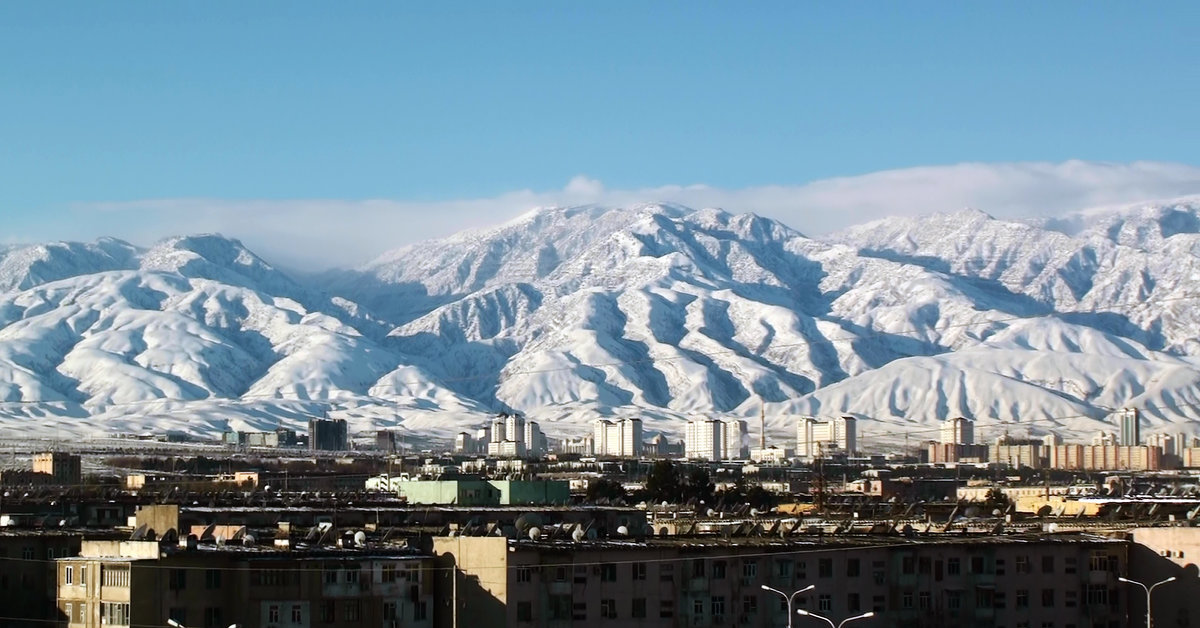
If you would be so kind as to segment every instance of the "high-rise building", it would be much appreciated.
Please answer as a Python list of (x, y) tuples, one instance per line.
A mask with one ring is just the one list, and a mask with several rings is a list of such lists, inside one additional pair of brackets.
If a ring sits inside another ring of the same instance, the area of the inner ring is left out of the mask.
[(746, 459), (749, 453), (747, 444), (749, 436), (747, 422), (743, 420), (722, 421), (715, 418), (688, 421), (685, 434), (685, 456), (692, 459), (719, 460)]
[(594, 453), (598, 456), (629, 457), (640, 457), (643, 452), (643, 439), (642, 420), (635, 418), (628, 418), (615, 421), (604, 419), (597, 420), (594, 425), (593, 438)]
[(81, 459), (79, 455), (59, 452), (35, 453), (32, 462), (32, 469), (34, 473), (49, 476), (48, 480), (50, 484), (65, 485), (77, 485), (81, 483)]
[(342, 419), (313, 418), (309, 422), (309, 449), (316, 451), (342, 451), (348, 449), (348, 433), (346, 420)]
[(805, 458), (815, 458), (819, 455), (829, 455), (837, 452), (852, 456), (857, 450), (857, 434), (856, 421), (854, 417), (845, 416), (824, 420), (808, 417), (802, 418), (797, 427), (797, 446), (796, 455)]
[(943, 444), (956, 444), (967, 445), (974, 444), (975, 440), (974, 433), (974, 422), (969, 419), (961, 417), (946, 419), (942, 425), (940, 432), (940, 442)]
[(1120, 444), (1126, 446), (1134, 446), (1140, 444), (1140, 413), (1138, 409), (1134, 408), (1125, 408), (1118, 412), (1120, 428)]

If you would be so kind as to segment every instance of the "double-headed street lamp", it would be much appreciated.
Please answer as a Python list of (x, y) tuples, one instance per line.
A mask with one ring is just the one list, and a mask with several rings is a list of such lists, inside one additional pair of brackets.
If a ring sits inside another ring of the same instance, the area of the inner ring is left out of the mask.
[(826, 617), (812, 613), (804, 609), (797, 609), (797, 614), (803, 616), (808, 616), (823, 620), (829, 624), (831, 628), (841, 628), (848, 623), (858, 620), (873, 617), (875, 612), (869, 611), (865, 613), (847, 618), (836, 624), (830, 619)]
[(1147, 628), (1152, 628), (1151, 601), (1151, 595), (1154, 589), (1159, 586), (1176, 580), (1175, 575), (1166, 579), (1149, 586), (1137, 581), (1122, 577), (1118, 577), (1118, 581), (1138, 586), (1144, 589), (1146, 593), (1146, 624)]
[[(167, 618), (167, 624), (172, 628), (187, 628), (179, 622), (171, 618)], [(235, 623), (236, 624), (232, 624), (227, 628), (240, 628), (240, 625)]]
[(792, 628), (792, 623), (793, 609), (792, 607), (795, 596), (814, 589), (816, 585), (810, 585), (802, 589), (796, 591), (789, 595), (780, 590), (772, 588), (764, 584), (760, 586), (764, 590), (773, 592), (782, 596), (787, 601), (787, 624), (788, 628)]

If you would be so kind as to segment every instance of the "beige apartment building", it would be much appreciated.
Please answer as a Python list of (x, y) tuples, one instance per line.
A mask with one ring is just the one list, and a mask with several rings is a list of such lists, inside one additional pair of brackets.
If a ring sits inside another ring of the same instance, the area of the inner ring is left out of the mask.
[(177, 547), (155, 541), (84, 541), (78, 557), (58, 559), (57, 605), (67, 628), (90, 628), (132, 626), (166, 626), (169, 619), (189, 628), (223, 628), (236, 623), (242, 628), (373, 627), (388, 628), (432, 626), (433, 600), (430, 571), (433, 559), (410, 552), (387, 548), (288, 550), (240, 545)]
[[(659, 538), (614, 542), (524, 541), (493, 537), (445, 537), (433, 539), (439, 564), (437, 626), (443, 628), (611, 626), (693, 628), (725, 626), (766, 628), (784, 626), (786, 610), (781, 596), (762, 589), (763, 584), (790, 593), (812, 584), (816, 589), (796, 599), (800, 607), (837, 621), (872, 610), (876, 616), (859, 624), (865, 627), (1114, 628), (1126, 627), (1128, 590), (1116, 579), (1125, 573), (1128, 550), (1127, 542), (1086, 535), (1065, 534), (1021, 536), (938, 536), (907, 539), (901, 536), (813, 537), (809, 541), (773, 538)], [(820, 625), (817, 620), (796, 617), (795, 626)]]

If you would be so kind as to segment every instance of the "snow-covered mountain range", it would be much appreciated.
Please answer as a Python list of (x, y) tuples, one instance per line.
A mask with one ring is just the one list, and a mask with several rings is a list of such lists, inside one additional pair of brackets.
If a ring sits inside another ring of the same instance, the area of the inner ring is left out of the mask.
[(1186, 424), (1200, 414), (1200, 198), (1095, 211), (1037, 223), (996, 220), (979, 211), (877, 221), (817, 239), (760, 216), (659, 205), (624, 208), (580, 207), (536, 210), (500, 226), (396, 249), (357, 269), (298, 278), (276, 269), (235, 240), (211, 235), (168, 239), (148, 249), (113, 240), (0, 248), (0, 427), (7, 437), (177, 429), (198, 432), (297, 425), (315, 413), (346, 417), (357, 431), (400, 425), (418, 436), (444, 437), (504, 408), (538, 419), (551, 437), (581, 433), (597, 415), (642, 416), (650, 429), (680, 433), (683, 419), (696, 416), (756, 416), (764, 403), (771, 432), (790, 438), (796, 415), (856, 414), (867, 444), (932, 437), (938, 420), (957, 415), (978, 418), (984, 435), (1109, 430), (1108, 415), (1117, 407), (1141, 407), (1154, 430), (1192, 431)]

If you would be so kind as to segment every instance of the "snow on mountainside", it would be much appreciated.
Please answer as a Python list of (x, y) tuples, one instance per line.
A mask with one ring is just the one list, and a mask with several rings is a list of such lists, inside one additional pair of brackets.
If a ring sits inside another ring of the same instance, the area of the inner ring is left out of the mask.
[(937, 420), (963, 414), (1017, 433), (1098, 430), (1115, 407), (1140, 406), (1154, 424), (1189, 421), (1200, 413), (1200, 316), (1192, 306), (1200, 280), (1200, 203), (1183, 201), (1094, 212), (1039, 223), (1002, 221), (977, 211), (878, 221), (815, 240), (762, 216), (668, 206), (545, 208), (499, 226), (397, 249), (354, 271), (333, 271), (298, 282), (232, 240), (216, 236), (173, 237), (145, 250), (113, 240), (0, 249), (0, 398), (7, 428), (28, 431), (134, 431), (164, 426), (209, 432), (229, 427), (295, 425), (322, 411), (349, 418), (357, 430), (400, 424), (419, 436), (445, 436), (501, 409), (517, 409), (542, 422), (551, 436), (586, 431), (588, 420), (600, 415), (643, 415), (649, 428), (679, 433), (682, 419), (699, 415), (754, 416), (765, 401), (772, 430), (789, 435), (794, 415), (848, 413), (863, 417), (862, 431), (877, 438), (926, 437)]

